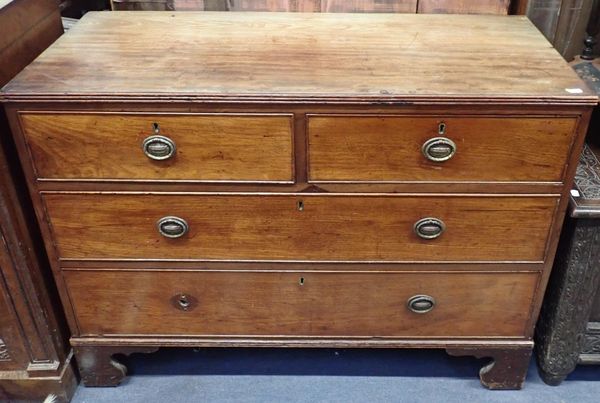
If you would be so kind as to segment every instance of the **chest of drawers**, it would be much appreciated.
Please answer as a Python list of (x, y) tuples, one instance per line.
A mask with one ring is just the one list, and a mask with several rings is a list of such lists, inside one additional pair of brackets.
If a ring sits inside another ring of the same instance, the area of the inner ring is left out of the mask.
[(112, 355), (173, 346), (227, 346), (444, 348), (451, 354), (493, 358), (480, 374), (483, 384), (491, 388), (519, 388), (523, 383), (533, 343), (532, 334), (552, 264), (577, 160), (594, 97), (525, 17), (405, 15), (327, 15), (180, 13), (122, 13), (91, 13), (2, 90), (4, 100), (73, 335), (72, 340), (85, 385), (118, 385), (126, 370)]

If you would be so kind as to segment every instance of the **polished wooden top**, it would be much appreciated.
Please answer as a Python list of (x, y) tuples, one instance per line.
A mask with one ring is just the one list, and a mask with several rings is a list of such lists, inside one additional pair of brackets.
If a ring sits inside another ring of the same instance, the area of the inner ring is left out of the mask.
[(410, 102), (444, 103), (451, 102), (546, 103), (594, 103), (596, 98), (527, 18), (519, 16), (376, 14), (231, 13), (189, 12), (98, 12), (87, 14), (78, 24), (3, 89), (4, 98), (18, 100), (73, 99), (130, 100), (161, 99), (260, 102), (345, 102), (355, 103)]

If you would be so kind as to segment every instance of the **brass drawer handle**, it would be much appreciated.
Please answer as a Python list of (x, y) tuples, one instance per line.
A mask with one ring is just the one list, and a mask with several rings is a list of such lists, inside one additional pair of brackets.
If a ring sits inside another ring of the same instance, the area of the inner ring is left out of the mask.
[(416, 295), (410, 298), (409, 298), (407, 302), (407, 306), (409, 310), (415, 313), (422, 314), (429, 312), (434, 308), (435, 304), (435, 300), (433, 297), (426, 295)]
[(195, 308), (198, 304), (198, 300), (194, 296), (187, 294), (182, 293), (173, 296), (170, 300), (171, 304), (177, 309), (183, 311), (189, 311)]
[(153, 160), (165, 160), (173, 157), (176, 151), (176, 146), (174, 142), (166, 136), (158, 135), (153, 135), (148, 137), (143, 141), (142, 146), (144, 154), (149, 158)]
[(185, 295), (181, 295), (178, 299), (177, 301), (179, 305), (182, 309), (187, 310), (190, 304), (188, 297)]
[(443, 162), (448, 160), (453, 157), (456, 151), (456, 144), (451, 140), (445, 137), (436, 137), (428, 140), (423, 144), (422, 149), (422, 153), (428, 160), (436, 162)]
[(414, 225), (414, 231), (416, 235), (423, 239), (434, 239), (439, 237), (445, 231), (446, 227), (443, 221), (436, 218), (428, 217), (418, 220)]
[(172, 216), (167, 216), (158, 220), (156, 225), (159, 232), (163, 236), (169, 238), (177, 238), (181, 237), (187, 233), (189, 228), (187, 222), (183, 219), (178, 217)]

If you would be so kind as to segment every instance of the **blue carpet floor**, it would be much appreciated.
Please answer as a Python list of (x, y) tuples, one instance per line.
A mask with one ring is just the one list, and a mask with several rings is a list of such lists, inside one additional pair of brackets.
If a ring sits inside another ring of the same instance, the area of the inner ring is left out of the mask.
[(136, 354), (126, 359), (131, 375), (117, 388), (78, 388), (73, 402), (77, 403), (226, 402), (338, 402), (342, 403), (399, 402), (444, 402), (477, 403), (512, 402), (575, 403), (600, 402), (600, 366), (580, 366), (560, 387), (550, 387), (543, 383), (532, 360), (525, 387), (520, 391), (489, 391), (480, 386), (477, 376), (478, 370), (485, 361), (469, 357), (450, 357), (441, 350), (269, 349), (162, 349), (154, 354)]

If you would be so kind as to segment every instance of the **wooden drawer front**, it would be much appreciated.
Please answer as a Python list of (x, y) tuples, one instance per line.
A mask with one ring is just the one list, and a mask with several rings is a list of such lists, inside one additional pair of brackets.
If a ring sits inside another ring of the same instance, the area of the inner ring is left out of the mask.
[[(60, 257), (74, 259), (183, 259), (240, 260), (380, 261), (543, 261), (546, 239), (558, 199), (550, 197), (428, 197), (348, 195), (327, 196), (295, 195), (267, 195), (167, 194), (157, 195), (113, 194), (44, 194), (45, 200)], [(173, 215), (185, 220), (189, 228), (188, 233), (176, 240), (159, 235), (156, 225), (158, 219)], [(414, 233), (413, 224), (425, 217), (439, 218), (446, 226), (445, 232), (437, 239), (421, 239)]]
[[(21, 117), (24, 133), (32, 153), (37, 174), (40, 178), (55, 179), (104, 179), (169, 180), (241, 181), (293, 181), (292, 115), (235, 115), (231, 114), (159, 115), (127, 114), (49, 114), (23, 113)], [(142, 148), (143, 141), (154, 134), (165, 136), (174, 142), (176, 151), (173, 157), (163, 160), (153, 160), (145, 155)], [(158, 132), (154, 132), (154, 123), (158, 124)]]
[[(421, 336), (426, 337), (493, 336), (523, 336), (537, 280), (537, 273), (491, 274), (454, 274), (426, 273), (414, 274), (289, 272), (285, 273), (245, 272), (230, 273), (218, 272), (185, 272), (69, 271), (64, 274), (82, 335), (120, 334), (213, 335)], [(414, 313), (407, 308), (407, 300), (416, 295), (432, 296), (436, 304), (428, 313)], [(179, 305), (183, 295), (186, 308)]]
[[(577, 120), (573, 118), (516, 118), (462, 117), (449, 118), (441, 117), (391, 117), (310, 116), (308, 121), (309, 145), (309, 181), (371, 181), (375, 182), (396, 181), (544, 181), (561, 182), (563, 177), (563, 169), (567, 161)], [(445, 123), (445, 135), (456, 144), (456, 152), (448, 161), (434, 162), (427, 159), (422, 152), (423, 144), (428, 140), (439, 136), (440, 122)]]

